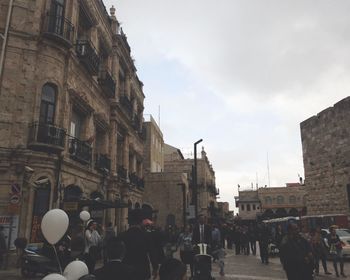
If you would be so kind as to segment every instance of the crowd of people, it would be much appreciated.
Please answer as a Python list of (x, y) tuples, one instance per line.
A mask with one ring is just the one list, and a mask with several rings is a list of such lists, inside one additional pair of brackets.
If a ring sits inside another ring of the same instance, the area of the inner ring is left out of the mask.
[[(332, 259), (336, 277), (346, 277), (342, 252), (342, 242), (336, 232), (336, 226), (330, 227), (328, 237), (324, 238), (319, 227), (308, 232), (305, 230), (301, 231), (298, 225), (294, 223), (287, 223), (282, 226), (270, 226), (264, 223), (245, 225), (239, 223), (235, 224), (208, 224), (205, 216), (199, 216), (196, 223), (186, 225), (182, 230), (170, 225), (163, 229), (159, 228), (150, 220), (144, 217), (140, 209), (131, 210), (128, 218), (129, 228), (117, 235), (111, 223), (107, 223), (103, 228), (93, 220), (88, 221), (82, 235), (71, 238), (67, 235), (56, 245), (58, 257), (63, 268), (73, 259), (79, 259), (85, 262), (91, 275), (95, 275), (97, 280), (104, 280), (115, 279), (115, 275), (118, 275), (118, 279), (135, 280), (158, 279), (163, 280), (182, 280), (187, 279), (187, 269), (190, 274), (190, 279), (195, 279), (196, 254), (208, 255), (212, 260), (218, 264), (220, 276), (224, 276), (225, 259), (226, 249), (232, 250), (233, 254), (246, 256), (258, 254), (256, 245), (258, 242), (261, 264), (269, 265), (269, 258), (276, 248), (283, 268), (289, 280), (312, 280), (314, 276), (320, 274), (320, 261), (325, 275), (331, 274), (327, 267), (327, 257)], [(54, 258), (51, 246), (46, 246), (46, 255)], [(96, 263), (103, 261), (104, 265), (96, 270)], [(207, 246), (203, 249), (196, 246), (203, 243)], [(179, 252), (179, 259), (174, 258), (175, 252)], [(2, 234), (0, 240), (4, 239)]]

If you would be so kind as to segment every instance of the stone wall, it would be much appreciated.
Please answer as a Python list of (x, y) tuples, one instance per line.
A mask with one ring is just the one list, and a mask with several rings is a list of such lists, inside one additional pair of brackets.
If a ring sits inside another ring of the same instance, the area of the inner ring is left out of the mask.
[(301, 136), (303, 151), (303, 157), (305, 173), (305, 184), (308, 192), (307, 207), (308, 214), (312, 215), (317, 214), (349, 214), (349, 193), (347, 189), (350, 182), (349, 174), (350, 170), (350, 96), (336, 103), (333, 107), (328, 108), (316, 115), (304, 121), (300, 124), (301, 130)]

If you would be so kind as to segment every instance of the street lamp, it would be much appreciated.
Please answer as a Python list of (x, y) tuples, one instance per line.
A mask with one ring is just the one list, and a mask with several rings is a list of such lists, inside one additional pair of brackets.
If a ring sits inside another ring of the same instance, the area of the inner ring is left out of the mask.
[(194, 143), (194, 162), (193, 179), (193, 199), (195, 210), (195, 216), (197, 219), (198, 215), (198, 196), (197, 179), (197, 144), (198, 144), (204, 140), (202, 138)]

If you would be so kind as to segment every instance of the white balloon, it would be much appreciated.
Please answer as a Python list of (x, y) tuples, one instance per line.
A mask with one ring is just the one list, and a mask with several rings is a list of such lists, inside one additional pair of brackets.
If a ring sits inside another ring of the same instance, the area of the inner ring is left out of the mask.
[(44, 236), (48, 242), (52, 245), (56, 244), (64, 235), (68, 229), (69, 221), (68, 215), (62, 210), (60, 209), (54, 209), (49, 211), (44, 215), (44, 216), (41, 223), (41, 229)]
[(81, 211), (79, 217), (80, 215), (80, 219), (85, 222), (89, 220), (90, 218), (90, 214), (89, 212), (84, 210), (85, 211)]
[(50, 274), (44, 277), (42, 280), (68, 280), (65, 277), (59, 274), (53, 273), (54, 274)]
[(88, 268), (84, 262), (80, 261), (73, 261), (67, 265), (63, 273), (67, 280), (77, 280), (83, 276), (89, 274), (89, 272)]

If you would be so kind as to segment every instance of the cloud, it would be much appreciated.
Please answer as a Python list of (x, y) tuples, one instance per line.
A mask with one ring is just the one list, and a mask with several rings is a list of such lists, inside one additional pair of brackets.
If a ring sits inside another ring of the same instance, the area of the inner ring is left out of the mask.
[(238, 184), (249, 186), (258, 172), (262, 185), (268, 181), (266, 162), (266, 154), (270, 153), (271, 185), (280, 186), (289, 181), (297, 181), (297, 174), (303, 171), (299, 123), (347, 96), (350, 89), (350, 2), (346, 0), (331, 1), (325, 0), (222, 0), (218, 1), (200, 0), (185, 1), (159, 0), (138, 1), (134, 0), (105, 0), (106, 6), (115, 5), (118, 17), (129, 40), (140, 78), (144, 82), (146, 113), (158, 114), (158, 106), (161, 106), (161, 126), (166, 142), (180, 148), (192, 149), (193, 142), (201, 138), (215, 170), (217, 182), (222, 188), (221, 199), (233, 202), (233, 194)]

